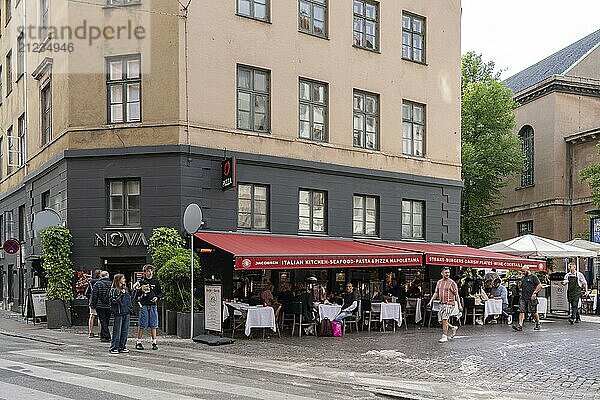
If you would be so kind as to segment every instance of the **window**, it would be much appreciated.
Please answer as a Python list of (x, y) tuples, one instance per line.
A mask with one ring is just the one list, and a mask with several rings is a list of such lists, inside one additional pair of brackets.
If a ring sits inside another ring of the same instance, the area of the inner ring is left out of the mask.
[(41, 103), (41, 135), (42, 133), (41, 142), (42, 146), (43, 146), (50, 142), (52, 138), (52, 96), (51, 81), (48, 81), (42, 88), (40, 93)]
[(353, 98), (354, 117), (353, 140), (353, 146), (368, 149), (378, 149), (379, 96), (375, 94), (355, 90)]
[(326, 213), (327, 203), (326, 192), (322, 191), (301, 189), (299, 192), (299, 231), (304, 232), (326, 233), (327, 229), (326, 218), (327, 218)]
[(248, 184), (238, 184), (238, 228), (248, 229), (267, 230), (269, 226), (269, 192), (268, 187), (264, 185)]
[(50, 190), (43, 192), (41, 196), (41, 210), (44, 210), (50, 206)]
[(268, 71), (242, 66), (238, 66), (237, 75), (237, 129), (259, 132), (269, 132), (270, 126), (270, 74)]
[(264, 21), (269, 21), (269, 0), (237, 0), (237, 13), (240, 15)]
[(327, 37), (327, 0), (299, 0), (299, 29), (300, 31), (318, 36)]
[(13, 78), (12, 61), (12, 50), (11, 50), (7, 53), (6, 58), (6, 94), (7, 96), (11, 93), (12, 89)]
[(406, 200), (402, 200), (402, 239), (424, 239), (424, 202), (420, 201)]
[(518, 236), (522, 236), (528, 234), (533, 234), (533, 220), (530, 220), (526, 221), (518, 222), (517, 225)]
[(109, 207), (108, 224), (112, 226), (139, 226), (141, 222), (140, 219), (140, 179), (125, 179), (123, 180), (112, 180), (108, 182), (109, 200)]
[(141, 122), (141, 63), (140, 54), (117, 57), (112, 57), (107, 59), (107, 90), (108, 112), (108, 122), (112, 123)]
[(25, 54), (24, 34), (25, 33), (21, 32), (17, 39), (17, 51), (18, 55), (17, 60), (17, 79), (18, 79), (24, 74), (25, 70), (25, 58), (26, 52)]
[(305, 80), (301, 79), (299, 87), (299, 137), (312, 140), (325, 142), (328, 140), (327, 133), (327, 100), (328, 102), (327, 84)]
[(420, 157), (424, 157), (425, 115), (424, 117), (425, 105), (404, 101), (403, 104), (403, 154)]
[(525, 126), (520, 130), (519, 136), (522, 142), (522, 150), (524, 154), (525, 158), (524, 163), (524, 171), (521, 176), (521, 187), (533, 186), (534, 182), (534, 129), (530, 126)]
[(25, 242), (25, 234), (27, 223), (26, 225), (25, 205), (21, 205), (18, 209), (19, 227), (18, 239), (20, 243), (21, 243)]
[(357, 195), (353, 195), (353, 234), (356, 236), (378, 236), (378, 198), (373, 196)]
[(364, 0), (354, 0), (353, 11), (354, 15), (353, 26), (353, 42), (355, 46), (370, 50), (378, 50), (379, 46), (378, 41), (378, 3)]
[(3, 88), (2, 71), (2, 66), (0, 66), (0, 106), (3, 102)]
[(10, 0), (5, 0), (5, 18), (6, 24), (7, 26), (12, 16), (12, 1)]
[(402, 58), (423, 63), (425, 62), (425, 18), (406, 13), (403, 13), (402, 18)]
[(13, 230), (13, 212), (12, 210), (10, 211), (5, 211), (4, 214), (4, 235), (5, 239), (10, 239), (14, 237)]
[[(3, 137), (0, 137), (0, 179), (3, 179), (4, 177), (4, 142)], [(1, 225), (0, 223), (0, 227), (1, 229)]]
[(50, 4), (50, 0), (40, 0), (40, 24), (41, 38), (46, 39), (48, 36), (50, 11), (49, 8)]
[(115, 7), (141, 4), (141, 0), (107, 0), (107, 5)]
[(18, 135), (19, 153), (18, 151), (19, 156), (18, 165), (22, 167), (25, 163), (26, 157), (26, 130), (27, 132), (25, 114), (22, 114), (18, 120)]
[(7, 129), (8, 151), (8, 167), (16, 167), (20, 166), (20, 162), (21, 156), (20, 154), (21, 146), (19, 142), (20, 138), (17, 134), (16, 136), (14, 132), (13, 126), (11, 126)]

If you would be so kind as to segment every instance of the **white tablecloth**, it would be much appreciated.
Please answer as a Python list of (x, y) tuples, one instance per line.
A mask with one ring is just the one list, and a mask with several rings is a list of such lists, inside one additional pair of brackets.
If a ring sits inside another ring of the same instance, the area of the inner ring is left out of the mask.
[(224, 323), (230, 315), (229, 312), (229, 308), (226, 306), (228, 305), (232, 306), (234, 309), (235, 315), (241, 315), (241, 311), (240, 311), (242, 307), (248, 307), (249, 305), (245, 303), (229, 302), (223, 302), (223, 306), (222, 319)]
[(387, 320), (395, 320), (400, 328), (402, 324), (402, 313), (401, 304), (397, 303), (380, 303), (380, 321)]
[(489, 315), (501, 315), (502, 313), (502, 300), (500, 299), (490, 299), (486, 301), (485, 302), (485, 306), (484, 317), (486, 320)]
[(419, 323), (422, 319), (421, 306), (421, 298), (407, 298), (407, 309), (410, 308), (414, 308), (415, 310), (415, 323)]
[(342, 306), (335, 304), (319, 304), (318, 307), (319, 316), (319, 320), (328, 319), (331, 321), (339, 314), (342, 308)]
[(276, 333), (276, 326), (274, 309), (271, 307), (251, 306), (253, 307), (244, 307), (247, 312), (245, 331), (245, 335), (250, 336), (251, 332), (251, 328), (270, 328)]
[(538, 314), (542, 314), (545, 317), (547, 313), (547, 307), (548, 305), (547, 298), (542, 297), (538, 297), (538, 301), (537, 310)]

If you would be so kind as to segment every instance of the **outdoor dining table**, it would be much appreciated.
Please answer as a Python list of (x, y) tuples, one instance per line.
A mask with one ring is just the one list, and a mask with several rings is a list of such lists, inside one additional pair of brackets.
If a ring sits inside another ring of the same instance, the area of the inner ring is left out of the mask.
[(539, 297), (537, 298), (538, 302), (537, 309), (537, 313), (544, 316), (544, 318), (546, 317), (548, 305), (548, 301), (547, 298), (541, 297)]
[(274, 332), (276, 332), (276, 325), (274, 309), (269, 306), (265, 307), (261, 306), (249, 306), (241, 308), (247, 312), (246, 318), (245, 331), (246, 336), (250, 336), (252, 328), (270, 328)]
[(485, 301), (484, 320), (486, 320), (487, 319), (489, 315), (501, 315), (502, 313), (502, 300), (500, 299), (487, 299), (489, 300)]
[[(402, 311), (400, 303), (387, 303), (379, 303), (380, 307), (380, 321), (389, 320), (395, 320), (398, 326), (401, 327), (402, 323)], [(371, 305), (375, 306), (376, 302)]]
[(419, 323), (422, 319), (422, 313), (421, 309), (422, 299), (420, 298), (407, 298), (407, 309), (410, 308), (414, 308), (415, 310), (415, 323)]
[(331, 321), (339, 314), (342, 308), (342, 306), (341, 305), (333, 304), (319, 304), (318, 306), (319, 318), (320, 321), (327, 319)]
[(223, 302), (222, 321), (224, 322), (230, 317), (228, 305), (232, 307), (233, 308), (236, 315), (241, 315), (241, 311), (242, 307), (249, 307), (249, 304), (245, 303), (237, 302), (231, 302), (225, 301), (227, 302)]

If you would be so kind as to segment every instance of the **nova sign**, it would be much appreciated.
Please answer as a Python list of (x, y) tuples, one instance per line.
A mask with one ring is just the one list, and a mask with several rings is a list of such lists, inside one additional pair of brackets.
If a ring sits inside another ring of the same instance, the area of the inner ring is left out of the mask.
[(110, 233), (95, 234), (94, 243), (95, 247), (121, 247), (126, 246), (130, 247), (141, 246), (147, 246), (148, 243), (143, 231), (134, 231), (128, 232), (115, 231)]

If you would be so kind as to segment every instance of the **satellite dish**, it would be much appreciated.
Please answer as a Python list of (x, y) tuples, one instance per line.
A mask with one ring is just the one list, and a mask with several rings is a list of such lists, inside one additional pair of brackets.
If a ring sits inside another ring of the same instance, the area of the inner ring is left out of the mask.
[(200, 208), (197, 204), (193, 203), (188, 205), (184, 213), (183, 222), (184, 228), (188, 234), (193, 235), (198, 231), (202, 224), (202, 220), (203, 216)]
[(49, 227), (53, 226), (57, 226), (61, 225), (61, 219), (58, 213), (51, 209), (45, 209), (45, 210), (35, 213), (32, 226), (35, 231), (39, 232)]

